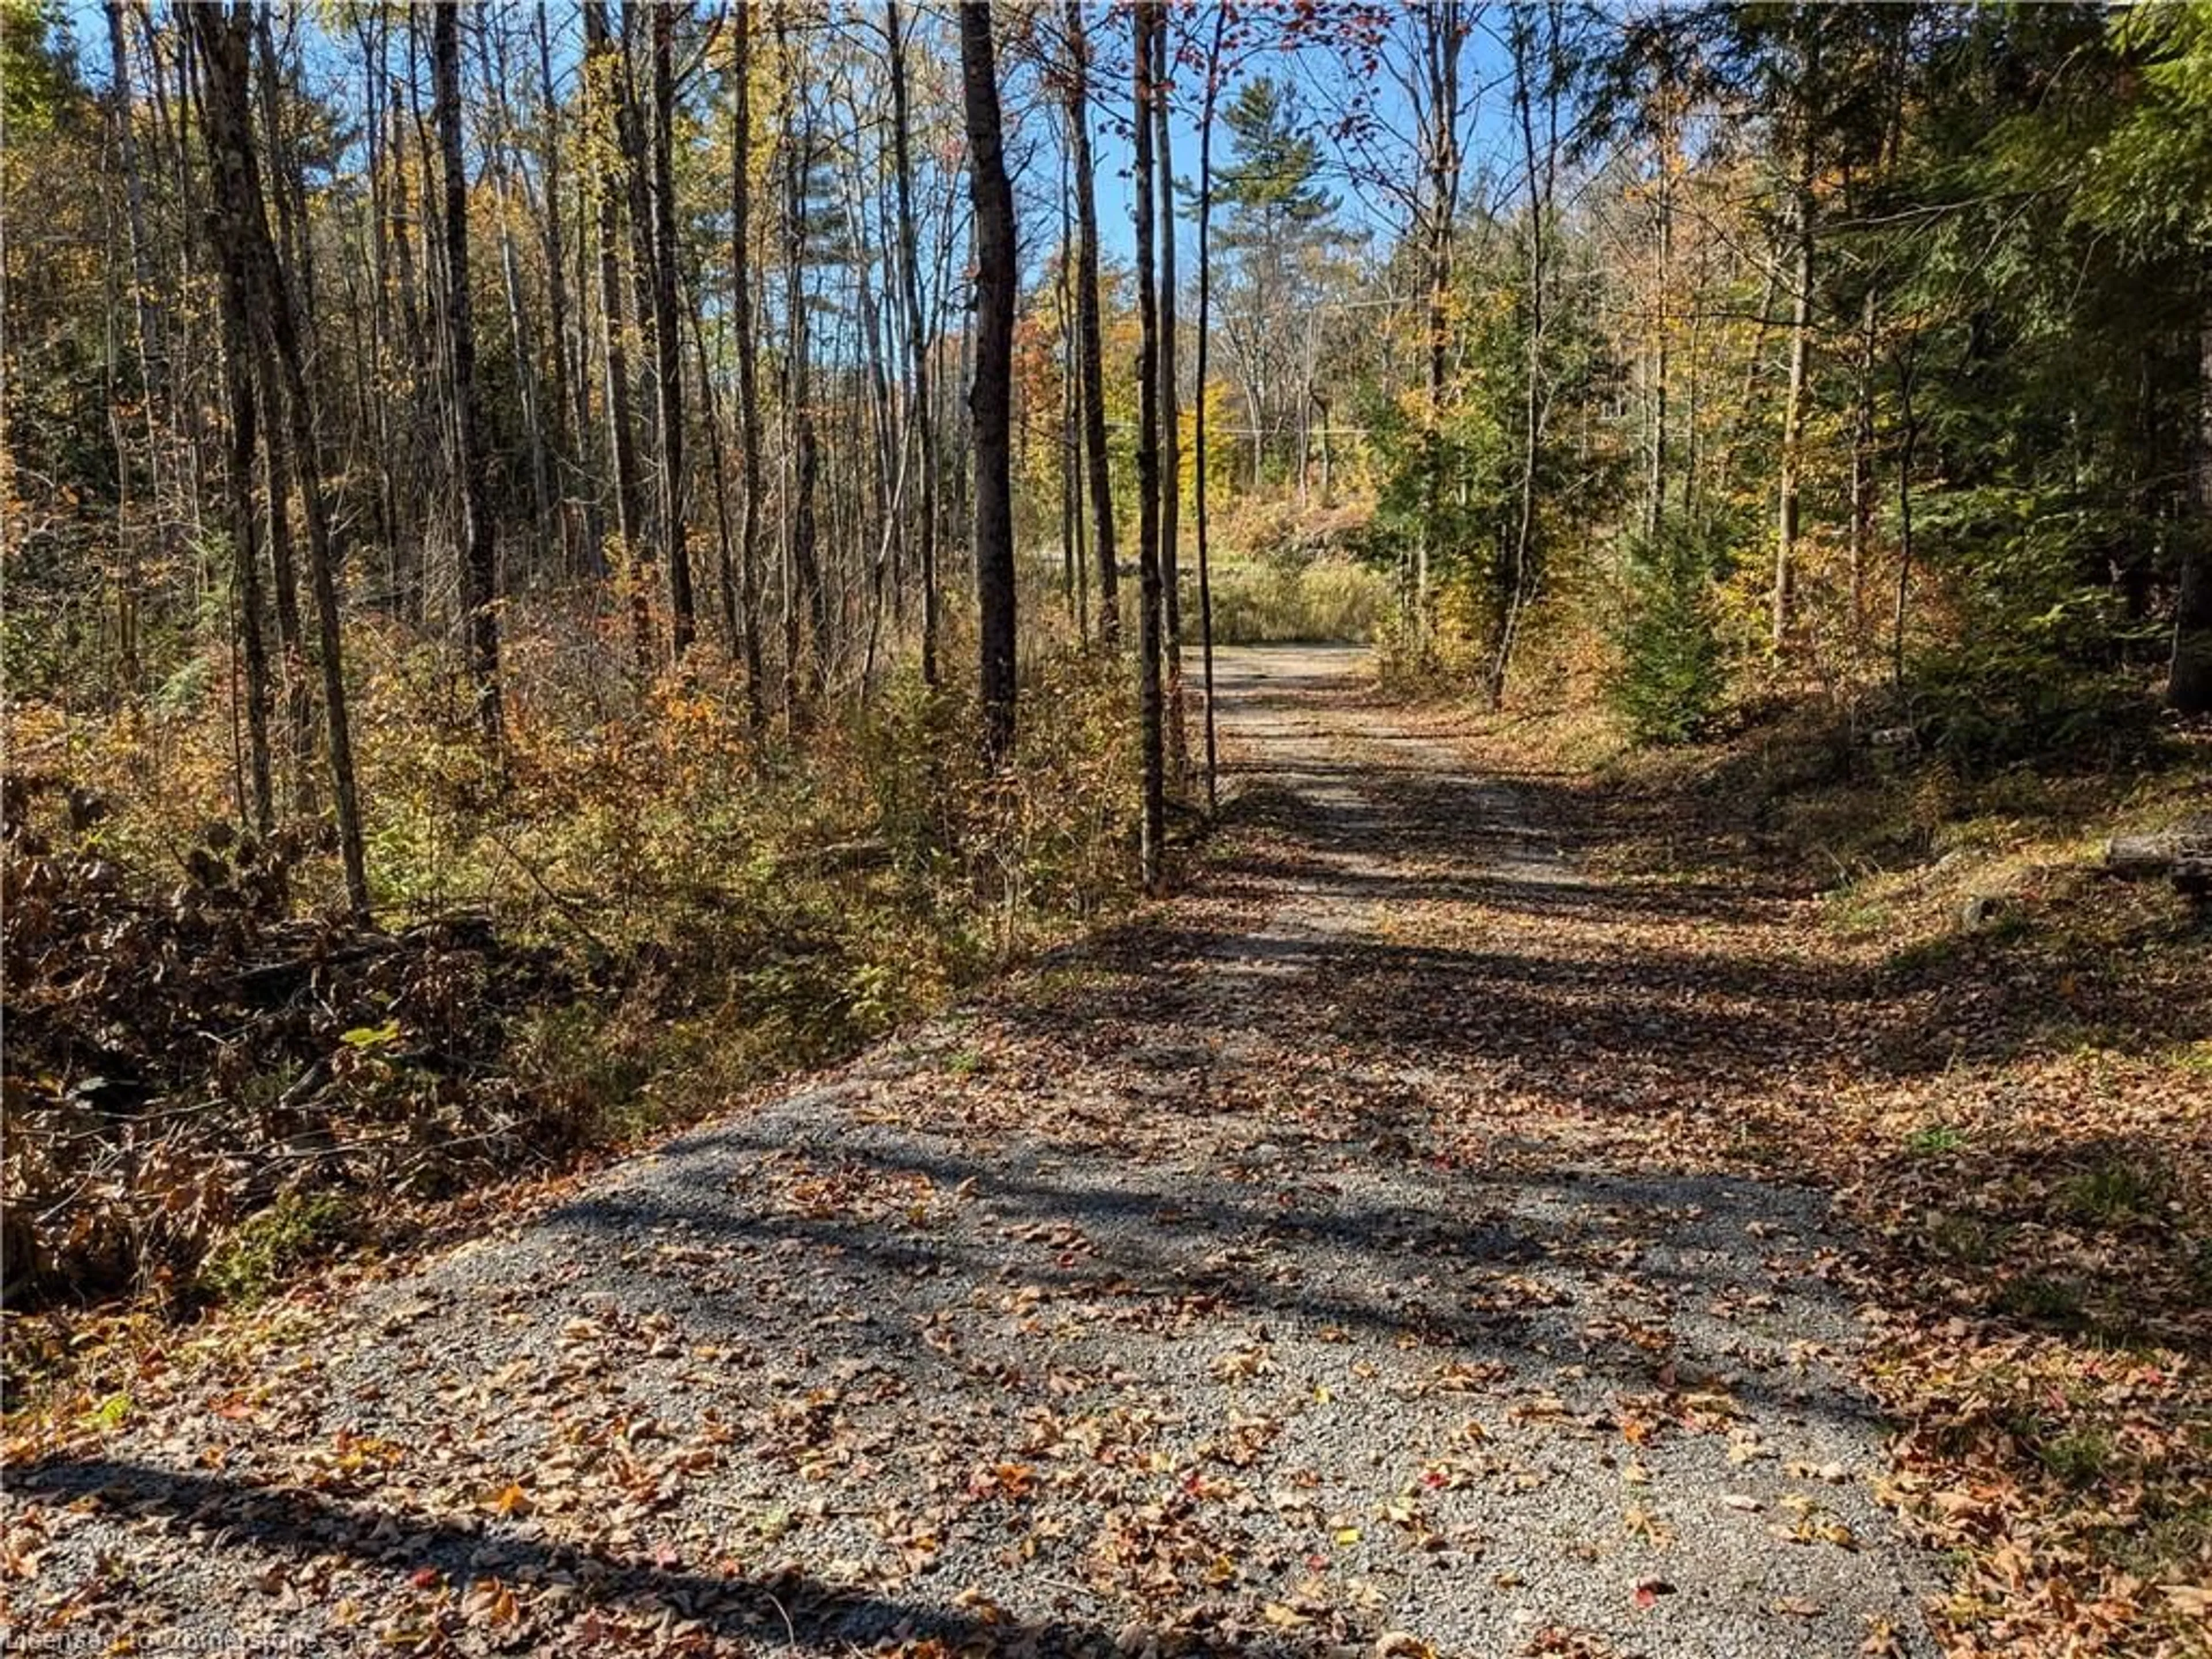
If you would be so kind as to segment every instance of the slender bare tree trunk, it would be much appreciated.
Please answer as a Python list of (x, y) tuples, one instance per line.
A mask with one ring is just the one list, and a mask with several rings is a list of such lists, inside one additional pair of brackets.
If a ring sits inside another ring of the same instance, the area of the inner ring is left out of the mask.
[[(540, 164), (544, 195), (543, 249), (546, 269), (548, 320), (551, 341), (558, 487), (555, 495), (563, 519), (563, 545), (568, 544), (568, 502), (576, 487), (590, 422), (589, 376), (580, 349), (572, 356), (571, 314), (561, 204), (563, 177), (560, 109), (553, 74), (550, 7), (533, 9), (541, 96), (542, 142)], [(604, 557), (597, 507), (586, 515), (583, 566), (593, 574), (604, 574)]]
[(357, 794), (343, 672), (342, 630), (335, 582), (335, 550), (317, 455), (313, 409), (308, 396), (296, 315), (263, 208), (262, 187), (252, 138), (251, 15), (242, 6), (228, 11), (210, 4), (188, 13), (201, 50), (207, 145), (224, 204), (222, 234), (242, 250), (242, 262), (251, 283), (247, 308), (264, 354), (273, 356), (283, 381), (287, 416), (308, 529), (310, 576), (317, 610), (325, 702), (341, 855), (349, 908), (364, 919), (369, 909), (362, 818)]
[[(282, 423), (271, 416), (260, 422), (264, 496), (265, 500), (278, 664), (278, 684), (283, 704), (287, 760), (294, 811), (304, 817), (315, 811), (315, 793), (312, 776), (314, 757), (313, 696), (309, 686), (310, 667), (298, 599), (299, 591), (290, 520), (292, 469)], [(283, 389), (272, 366), (263, 359), (257, 367), (258, 408), (267, 412), (282, 409)]]
[(615, 136), (615, 118), (605, 111), (609, 100), (620, 101), (619, 70), (609, 31), (605, 0), (585, 0), (586, 72), (595, 121), (607, 121), (607, 129), (598, 134), (595, 152), (600, 158), (592, 183), (599, 207), (599, 276), (609, 435), (615, 468), (620, 574), (629, 590), (635, 665), (641, 674), (648, 669), (653, 654), (653, 629), (642, 558), (642, 487), (636, 450), (627, 352), (625, 302), (620, 266), (621, 214), (605, 150)]
[(1218, 744), (1215, 711), (1214, 649), (1209, 558), (1208, 488), (1210, 465), (1207, 435), (1208, 403), (1207, 398), (1212, 286), (1210, 232), (1212, 204), (1211, 141), (1219, 87), (1222, 46), (1229, 15), (1227, 6), (1216, 7), (1214, 31), (1205, 66), (1206, 82), (1199, 127), (1200, 155), (1198, 181), (1198, 311), (1196, 330), (1194, 439), (1195, 450), (1194, 509), (1203, 676), (1206, 802), (1209, 813), (1218, 811)]
[(147, 231), (145, 183), (137, 153), (131, 98), (131, 79), (121, 0), (106, 0), (105, 9), (108, 27), (118, 156), (124, 175), (132, 286), (131, 306), (142, 378), (149, 398), (165, 390), (166, 368), (161, 345), (164, 317), (157, 286), (150, 268), (150, 246)]
[[(398, 80), (390, 88), (391, 138), (386, 149), (391, 179), (386, 188), (386, 203), (410, 395), (404, 447), (404, 470), (428, 479), (430, 473), (424, 434), (434, 424), (437, 405), (433, 363), (422, 310), (412, 228), (416, 220)], [(430, 489), (421, 489), (415, 513), (398, 534), (404, 550), (395, 548), (396, 602), (400, 614), (417, 622), (425, 615), (428, 589), (427, 543)], [(409, 14), (409, 75), (411, 86), (415, 66), (413, 14)]]
[(758, 547), (763, 471), (760, 461), (761, 429), (751, 282), (750, 89), (752, 7), (741, 2), (733, 8), (732, 76), (735, 82), (732, 137), (732, 308), (738, 359), (739, 439), (742, 453), (744, 492), (738, 551), (738, 574), (743, 598), (742, 646), (745, 672), (747, 711), (752, 728), (759, 732), (766, 720), (761, 633)]
[(1139, 685), (1143, 804), (1139, 842), (1142, 879), (1147, 890), (1157, 892), (1164, 887), (1165, 752), (1161, 665), (1164, 610), (1159, 534), (1160, 499), (1158, 316), (1154, 277), (1154, 33), (1158, 26), (1156, 0), (1136, 0), (1132, 13), (1133, 39), (1134, 224), (1140, 339), (1138, 368), (1139, 425)]
[(1863, 301), (1858, 387), (1855, 413), (1849, 485), (1850, 523), (1850, 600), (1855, 640), (1864, 628), (1867, 564), (1870, 548), (1875, 494), (1875, 387), (1876, 314), (1875, 293), (1870, 286)]
[(265, 131), (266, 180), (276, 213), (277, 250), (286, 269), (293, 274), (294, 301), (304, 332), (313, 330), (315, 296), (312, 244), (307, 236), (304, 178), (289, 144), (281, 116), (283, 76), (271, 23), (279, 9), (264, 4), (255, 8), (254, 26), (261, 70), (260, 106)]
[[(133, 336), (141, 389), (149, 501), (155, 520), (166, 520), (161, 503), (161, 412), (167, 404), (160, 301), (152, 274), (145, 212), (146, 192), (137, 149), (129, 56), (120, 0), (106, 0), (112, 79), (110, 93), (115, 141), (125, 186)], [(111, 421), (115, 428), (118, 490), (117, 538), (124, 564), (117, 592), (118, 666), (124, 695), (137, 695), (141, 667), (138, 639), (138, 605), (142, 582), (140, 541), (122, 510), (131, 488), (131, 467), (120, 400), (111, 400)], [(175, 538), (165, 532), (163, 541), (173, 550)]]
[(1458, 0), (1445, 0), (1422, 9), (1431, 129), (1429, 139), (1429, 285), (1427, 307), (1427, 400), (1422, 528), (1417, 542), (1413, 589), (1413, 634), (1424, 650), (1430, 632), (1433, 556), (1441, 520), (1443, 461), (1443, 423), (1449, 332), (1449, 306), (1461, 171), (1457, 121), (1462, 28)]
[(1079, 398), (1072, 248), (1073, 238), (1070, 146), (1062, 143), (1060, 156), (1060, 237), (1054, 289), (1055, 322), (1060, 334), (1060, 544), (1063, 597), (1079, 641), (1089, 641), (1088, 568), (1083, 549), (1084, 533), (1080, 456), (1080, 405)]
[(479, 61), (485, 78), (494, 131), (483, 144), (497, 204), (501, 283), (529, 458), (535, 526), (541, 567), (551, 563), (547, 556), (557, 533), (551, 471), (551, 445), (532, 318), (526, 301), (514, 227), (514, 204), (520, 195), (508, 157), (510, 118), (507, 97), (507, 63), (503, 36), (494, 51), (495, 24), (488, 13), (480, 26)]
[[(811, 113), (800, 123), (797, 112), (805, 101), (805, 88), (794, 79), (783, 143), (785, 197), (784, 230), (787, 301), (787, 415), (790, 423), (793, 490), (788, 509), (790, 559), (786, 601), (786, 715), (794, 728), (803, 725), (819, 701), (825, 683), (830, 645), (827, 599), (818, 556), (819, 444), (811, 386), (811, 340), (805, 276), (807, 246), (805, 182), (815, 139)], [(779, 54), (787, 74), (795, 74), (799, 64), (788, 44), (789, 12), (787, 7), (776, 12)], [(802, 614), (808, 633), (802, 651), (798, 631)]]
[(1179, 393), (1176, 365), (1176, 263), (1170, 92), (1170, 14), (1163, 11), (1153, 25), (1153, 84), (1159, 240), (1158, 381), (1161, 409), (1161, 455), (1159, 548), (1164, 611), (1167, 766), (1179, 792), (1187, 786), (1189, 765), (1184, 720), (1179, 556), (1181, 460)]
[(230, 206), (227, 202), (210, 215), (211, 237), (222, 270), (220, 291), (223, 331), (223, 366), (229, 436), (228, 477), (238, 632), (243, 656), (243, 693), (249, 742), (251, 801), (240, 801), (241, 818), (250, 811), (256, 830), (265, 837), (274, 827), (274, 811), (269, 722), (269, 667), (262, 623), (262, 601), (252, 480), (257, 438), (257, 416), (243, 246), (229, 234)]
[[(1514, 99), (1522, 139), (1528, 193), (1527, 325), (1522, 416), (1524, 425), (1518, 508), (1503, 587), (1498, 639), (1488, 679), (1487, 699), (1491, 709), (1501, 708), (1523, 611), (1528, 601), (1534, 573), (1537, 477), (1545, 404), (1541, 392), (1542, 353), (1546, 324), (1547, 222), (1551, 205), (1549, 150), (1540, 152), (1533, 129), (1534, 26), (1522, 10), (1513, 21)], [(1553, 43), (1556, 45), (1556, 12), (1553, 12)]]
[[(649, 148), (636, 76), (641, 51), (636, 42), (642, 21), (659, 6), (626, 3), (621, 7), (615, 60), (618, 69), (614, 112), (629, 236), (629, 300), (635, 333), (640, 391), (641, 507), (663, 532), (661, 473), (654, 470), (660, 446), (660, 392), (658, 283), (659, 246), (655, 233)], [(653, 538), (641, 529), (641, 583), (648, 605), (661, 579), (653, 555)]]
[(1672, 138), (1662, 140), (1656, 234), (1657, 264), (1651, 376), (1651, 432), (1645, 506), (1645, 534), (1655, 541), (1660, 532), (1664, 514), (1667, 483), (1671, 357), (1668, 312), (1674, 234)]
[[(1800, 532), (1802, 458), (1808, 408), (1808, 378), (1815, 237), (1814, 185), (1817, 155), (1814, 124), (1809, 108), (1804, 112), (1799, 172), (1795, 189), (1792, 220), (1795, 258), (1788, 391), (1784, 410), (1778, 490), (1776, 558), (1771, 599), (1770, 644), (1778, 654), (1787, 645), (1794, 611), (1796, 549)], [(1809, 50), (1808, 77), (1818, 73), (1817, 40)]]
[(989, 4), (969, 4), (960, 8), (959, 22), (963, 98), (975, 222), (976, 277), (975, 368), (969, 404), (974, 426), (974, 554), (980, 617), (981, 685), (986, 752), (1001, 764), (1011, 754), (1016, 727), (1016, 588), (1010, 465), (1012, 339), (1018, 276), (1013, 200), (1004, 156)]
[(918, 242), (914, 210), (909, 102), (906, 50), (899, 0), (885, 0), (893, 122), (900, 269), (906, 314), (910, 382), (910, 415), (921, 454), (918, 540), (922, 611), (921, 669), (925, 684), (934, 689), (939, 680), (939, 599), (937, 565), (938, 457), (929, 385), (929, 347), (923, 312)]
[(1898, 496), (1899, 516), (1899, 558), (1892, 619), (1892, 666), (1893, 684), (1901, 690), (1904, 684), (1906, 662), (1905, 645), (1909, 595), (1914, 555), (1911, 481), (1920, 428), (1912, 401), (1917, 367), (1917, 341), (1901, 347), (1898, 364), (1901, 438), (1899, 458)]
[(740, 650), (740, 599), (735, 559), (735, 544), (727, 498), (726, 459), (722, 436), (722, 414), (708, 354), (699, 297), (696, 291), (688, 293), (684, 317), (692, 337), (702, 402), (717, 531), (717, 591), (726, 647), (735, 661)]
[(672, 156), (674, 106), (673, 32), (679, 9), (665, 2), (652, 8), (652, 74), (653, 121), (652, 138), (653, 276), (658, 406), (660, 428), (661, 528), (669, 579), (674, 655), (679, 662), (696, 636), (696, 611), (684, 510), (684, 455), (680, 325), (677, 299), (677, 255)]
[(1119, 641), (1119, 592), (1103, 389), (1098, 226), (1088, 111), (1089, 57), (1079, 0), (1067, 0), (1066, 13), (1070, 60), (1066, 102), (1074, 157), (1078, 248), (1078, 321), (1083, 392), (1085, 460), (1093, 520), (1093, 539), (1098, 570), (1099, 639), (1110, 650)]
[(490, 505), (492, 459), (485, 436), (483, 407), (477, 378), (470, 272), (467, 180), (464, 167), (458, 36), (459, 0), (447, 0), (436, 7), (434, 25), (434, 100), (443, 171), (448, 346), (456, 409), (454, 469), (460, 481), (465, 549), (461, 568), (463, 606), (469, 663), (480, 729), (485, 744), (496, 750), (503, 738), (499, 659), (495, 538)]

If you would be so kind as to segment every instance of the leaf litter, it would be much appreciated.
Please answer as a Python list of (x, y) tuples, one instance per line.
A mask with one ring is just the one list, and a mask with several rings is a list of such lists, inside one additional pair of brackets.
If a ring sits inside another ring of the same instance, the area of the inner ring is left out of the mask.
[[(1537, 842), (1525, 799), (1471, 776), (1455, 744), (1352, 690), (1336, 657), (1273, 652), (1224, 660), (1231, 740), (1248, 775), (1236, 821), (1188, 896), (1016, 978), (974, 1007), (581, 1183), (496, 1237), (254, 1324), (223, 1362), (157, 1378), (122, 1419), (21, 1433), (9, 1449), (6, 1635), (149, 1644), (183, 1631), (331, 1652), (1579, 1654), (1928, 1654), (1987, 1638), (1885, 1497), (1932, 1541), (2005, 1532), (2007, 1491), (1935, 1486), (1954, 1467), (1913, 1452), (1945, 1425), (1899, 1357), (1919, 1331), (1869, 1251), (1822, 1188), (1771, 1179), (1729, 1146), (1772, 990), (1729, 963), (1796, 947), (1758, 908), (1674, 921)], [(2172, 1384), (2162, 1362), (2114, 1360), (2103, 1386), (2146, 1403)], [(1867, 1378), (1910, 1429), (1890, 1455)], [(2025, 1342), (2014, 1358), (2031, 1393), (2044, 1353)]]

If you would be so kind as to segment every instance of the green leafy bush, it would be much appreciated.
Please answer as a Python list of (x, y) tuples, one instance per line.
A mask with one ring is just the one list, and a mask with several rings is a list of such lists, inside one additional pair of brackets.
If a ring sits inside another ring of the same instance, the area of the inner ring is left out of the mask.
[(1924, 654), (1911, 665), (1907, 683), (1915, 725), (1928, 749), (1972, 776), (2023, 763), (2069, 760), (2091, 765), (2123, 764), (2145, 757), (2157, 742), (2155, 703), (2136, 676), (2068, 664), (2028, 642), (2002, 637), (1990, 643), (1948, 647)]
[(1665, 529), (1656, 538), (1638, 536), (1628, 544), (1626, 603), (1614, 636), (1619, 661), (1607, 685), (1609, 700), (1638, 743), (1672, 744), (1691, 741), (1708, 730), (1728, 690), (1728, 669), (1711, 604), (1711, 575), (1717, 563), (1709, 537), (1695, 526)]
[(343, 1191), (292, 1191), (283, 1194), (272, 1206), (251, 1216), (212, 1249), (200, 1266), (196, 1283), (202, 1292), (224, 1303), (246, 1305), (264, 1299), (303, 1264), (326, 1255), (351, 1239), (358, 1221), (355, 1203)]

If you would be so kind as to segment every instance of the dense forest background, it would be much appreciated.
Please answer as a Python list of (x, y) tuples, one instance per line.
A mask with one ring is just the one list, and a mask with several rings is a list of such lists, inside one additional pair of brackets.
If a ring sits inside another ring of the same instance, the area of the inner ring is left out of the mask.
[(111, 1194), (21, 1258), (87, 1285), (179, 1261), (292, 1178), (273, 1164), (241, 1199), (214, 1171), (250, 1143), (438, 1188), (566, 1142), (879, 1028), (981, 969), (1171, 878), (1176, 837), (1216, 799), (1207, 676), (1215, 640), (1373, 638), (1390, 672), (1501, 708), (1598, 697), (1635, 741), (1692, 741), (1777, 698), (1964, 772), (2145, 752), (2166, 720), (2212, 708), (2212, 14), (2197, 6), (82, 6), (5, 3), (9, 1082), (10, 1195)]

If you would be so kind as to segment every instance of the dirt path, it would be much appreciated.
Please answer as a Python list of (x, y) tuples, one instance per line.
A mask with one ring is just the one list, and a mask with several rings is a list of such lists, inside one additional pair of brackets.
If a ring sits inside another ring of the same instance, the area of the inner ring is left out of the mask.
[(1786, 1656), (1925, 1651), (1916, 1607), (1934, 1581), (1871, 1498), (1879, 1434), (1846, 1379), (1856, 1331), (1820, 1194), (1684, 1167), (1621, 1103), (1700, 1097), (1699, 1054), (1759, 1039), (1743, 1009), (1764, 988), (1607, 960), (1607, 927), (1631, 897), (1591, 884), (1508, 790), (1464, 777), (1450, 746), (1363, 697), (1351, 653), (1230, 653), (1221, 676), (1241, 805), (1199, 893), (811, 1086), (626, 1164), (558, 1211), (303, 1318), (300, 1337), (9, 1481), (12, 1644), (218, 1638), (315, 1651), (848, 1651), (907, 1639), (917, 1652)]

